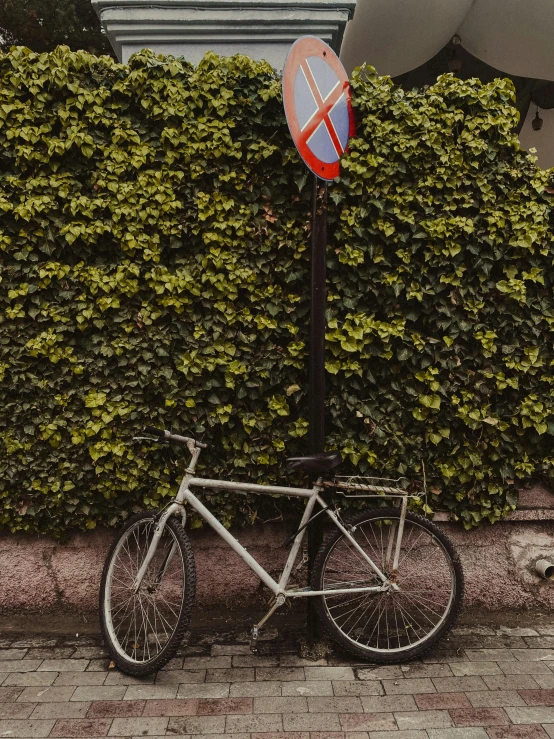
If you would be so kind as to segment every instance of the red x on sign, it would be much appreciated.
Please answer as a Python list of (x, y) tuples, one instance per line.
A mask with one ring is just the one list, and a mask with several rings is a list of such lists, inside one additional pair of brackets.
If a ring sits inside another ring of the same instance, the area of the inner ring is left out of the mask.
[(296, 41), (289, 52), (283, 74), (283, 98), (286, 117), (292, 137), (299, 152), (308, 167), (321, 179), (331, 180), (338, 176), (340, 169), (339, 159), (347, 146), (349, 137), (354, 134), (354, 120), (350, 100), (350, 88), (345, 70), (333, 50), (318, 38), (307, 36)]

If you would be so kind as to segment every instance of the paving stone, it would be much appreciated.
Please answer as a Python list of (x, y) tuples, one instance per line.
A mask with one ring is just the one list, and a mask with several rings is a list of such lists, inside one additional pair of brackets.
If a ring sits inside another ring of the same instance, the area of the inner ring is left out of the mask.
[(229, 693), (230, 697), (245, 697), (268, 696), (279, 696), (289, 694), (282, 691), (282, 685), (284, 690), (285, 686), (294, 685), (305, 684), (305, 681), (298, 682), (282, 683), (278, 681), (262, 681), (260, 682), (250, 682), (231, 684)]
[(511, 661), (516, 658), (510, 649), (501, 649), (464, 649), (465, 653), (470, 661), (491, 661), (495, 662), (502, 661)]
[(66, 659), (71, 657), (75, 651), (73, 647), (55, 647), (53, 648), (35, 648), (27, 650), (26, 659), (39, 659), (43, 660), (48, 659)]
[[(70, 700), (75, 690), (71, 685), (66, 687), (28, 687), (23, 689), (18, 697), (18, 702), (62, 702)], [(0, 688), (0, 695), (4, 689)], [(20, 690), (15, 688), (6, 690)], [(1, 698), (0, 700), (5, 700)]]
[(413, 663), (411, 665), (400, 665), (402, 676), (406, 678), (435, 678), (450, 677), (454, 676), (450, 665), (437, 663), (433, 664)]
[(554, 674), (546, 675), (548, 674), (535, 674), (534, 677), (535, 680), (541, 689), (554, 689)]
[(229, 683), (224, 683), (220, 684), (216, 683), (206, 684), (187, 684), (180, 684), (178, 690), (176, 697), (179, 699), (184, 698), (225, 698), (229, 696)]
[(526, 662), (520, 661), (514, 661), (512, 662), (499, 662), (498, 665), (504, 674), (508, 675), (523, 674), (529, 674), (533, 675), (544, 674), (553, 675), (547, 664), (537, 661)]
[(500, 626), (497, 630), (496, 634), (506, 634), (506, 635), (522, 637), (537, 636), (539, 635), (539, 631), (537, 629), (529, 627), (512, 627)]
[(537, 689), (540, 687), (536, 680), (531, 675), (523, 674), (524, 675), (486, 676), (482, 678), (490, 690), (502, 690)]
[[(131, 701), (111, 700), (102, 700), (100, 701), (95, 701), (91, 703), (86, 715), (87, 718), (105, 718), (132, 717), (141, 716), (143, 712), (145, 704), (144, 700)], [(149, 715), (170, 715), (161, 713), (162, 714), (146, 714)]]
[(178, 716), (188, 716), (198, 714), (199, 699), (172, 699), (168, 700), (156, 699), (144, 701), (144, 709), (142, 715), (147, 716), (167, 716), (171, 717)]
[(466, 694), (473, 707), (495, 707), (518, 706), (524, 706), (525, 702), (518, 692), (514, 690), (504, 690), (488, 691), (483, 691), (469, 692)]
[(38, 703), (30, 717), (34, 719), (53, 719), (86, 718), (88, 710), (90, 706), (89, 702), (68, 702), (48, 703)]
[(399, 729), (405, 730), (412, 729), (425, 729), (451, 727), (453, 723), (448, 711), (442, 710), (429, 710), (427, 711), (405, 712), (394, 712), (394, 716), (396, 720)]
[(499, 675), (503, 674), (499, 666), (496, 662), (463, 662), (450, 665), (453, 675), (457, 677), (466, 676)]
[[(432, 694), (415, 695), (414, 697), (418, 710), (434, 710), (462, 708), (472, 708), (471, 704), (464, 693), (436, 693)], [(396, 707), (395, 711), (401, 711), (406, 709)]]
[(483, 648), (506, 648), (510, 649), (515, 648), (526, 648), (527, 646), (526, 641), (521, 637), (502, 635), (489, 637), (482, 637), (481, 642)]
[(232, 668), (232, 656), (226, 656), (210, 657), (204, 656), (191, 656), (185, 658), (183, 669), (209, 669)]
[(536, 705), (549, 706), (554, 706), (554, 690), (523, 690), (519, 691), (520, 696), (523, 698), (526, 704), (532, 706)]
[(428, 678), (414, 679), (406, 678), (399, 680), (383, 680), (382, 683), (386, 694), (415, 694), (436, 692), (433, 682)]
[(543, 727), (538, 724), (532, 725), (525, 725), (502, 727), (491, 727), (487, 729), (488, 734), (490, 739), (548, 739), (548, 735)]
[(312, 667), (304, 667), (305, 677), (308, 680), (330, 680), (332, 681), (353, 680), (355, 677), (352, 667), (333, 667), (316, 666)]
[[(249, 654), (251, 655), (237, 655), (232, 657), (232, 668), (241, 668), (249, 667), (247, 668), (264, 667), (276, 667), (280, 666), (280, 658), (277, 656), (260, 656)], [(297, 666), (295, 665), (283, 665), (286, 666)], [(294, 655), (290, 655), (291, 659)], [(287, 658), (285, 657), (281, 658), (282, 659)]]
[(384, 691), (381, 681), (336, 681), (332, 683), (334, 695), (339, 696), (376, 696), (383, 695)]
[(543, 662), (554, 661), (554, 649), (514, 649), (510, 650), (517, 660), (522, 661), (539, 661)]
[(0, 649), (0, 662), (4, 660), (12, 661), (15, 660), (22, 660), (26, 656), (28, 649), (17, 649), (9, 648), (7, 649)]
[(428, 729), (428, 735), (429, 739), (488, 739), (488, 736), (484, 728), (478, 727), (463, 727), (465, 728), (435, 729)]
[(441, 663), (445, 663), (449, 664), (467, 661), (462, 649), (456, 650), (448, 650), (434, 649), (423, 656), (422, 662), (426, 664)]
[(222, 656), (245, 655), (252, 654), (249, 645), (235, 644), (231, 645), (212, 645), (211, 650), (211, 656), (215, 657)]
[[(312, 713), (299, 713), (297, 714), (284, 714), (282, 718), (284, 731), (318, 731), (316, 732), (342, 731), (341, 722), (337, 714), (327, 713), (322, 713), (318, 714)], [(353, 730), (365, 730), (354, 726)], [(353, 714), (344, 714), (348, 716), (353, 716)]]
[(111, 724), (111, 720), (103, 719), (59, 719), (55, 724), (50, 734), (50, 737), (99, 737), (106, 736)]
[(463, 626), (456, 626), (452, 629), (451, 633), (456, 636), (484, 635), (495, 635), (498, 631), (494, 628), (485, 626), (475, 625), (465, 625)]
[(201, 735), (212, 734), (225, 734), (225, 716), (189, 716), (187, 717), (173, 717), (169, 719), (167, 730), (168, 735), (179, 734), (197, 734)]
[[(262, 668), (264, 667), (255, 669), (255, 677), (257, 681), (296, 681), (305, 679), (304, 668)], [(332, 678), (324, 678), (328, 680)]]
[[(135, 685), (129, 686), (125, 689), (121, 688), (124, 692), (123, 700), (158, 699), (172, 699), (176, 698), (179, 685), (157, 685)], [(98, 699), (109, 699), (109, 690), (112, 688), (100, 688), (99, 690), (106, 691), (106, 695), (98, 696)]]
[(155, 675), (148, 675), (150, 676), (140, 678), (127, 675), (115, 670), (112, 671), (104, 672), (105, 677), (103, 685), (115, 685), (115, 686), (139, 684), (143, 685), (148, 684), (153, 684), (155, 679)]
[[(238, 737), (236, 736), (251, 737), (251, 739), (310, 739), (310, 732), (261, 732), (259, 733), (255, 732), (250, 735), (239, 735), (235, 734), (226, 736)], [(311, 732), (311, 739), (320, 739), (323, 735), (319, 732)], [(343, 732), (337, 732), (343, 737)], [(366, 736), (362, 739), (367, 739), (367, 733)], [(350, 739), (354, 739), (353, 735)]]
[(121, 736), (128, 737), (136, 735), (139, 736), (164, 736), (169, 719), (167, 717), (151, 718), (140, 717), (140, 718), (114, 718), (108, 733), (109, 736)]
[[(113, 700), (132, 699), (127, 697), (127, 693), (130, 688), (123, 686), (116, 687), (114, 686), (80, 686), (75, 688), (71, 700), (74, 701), (82, 701), (87, 700), (91, 701), (102, 700)], [(146, 686), (145, 687), (150, 688), (153, 686)], [(139, 699), (141, 696), (137, 696)]]
[(72, 655), (71, 654), (72, 659), (85, 659), (89, 660), (92, 659), (107, 658), (108, 656), (105, 648), (100, 646), (89, 646), (87, 647), (80, 647), (76, 649)]
[(162, 667), (160, 671), (164, 672), (176, 670), (183, 670), (184, 658), (182, 657), (174, 657)]
[[(255, 697), (253, 707), (254, 713), (261, 714), (308, 712), (308, 706), (307, 699), (304, 697)], [(324, 698), (319, 700), (329, 701), (333, 698)], [(332, 708), (328, 708), (327, 711), (332, 711)]]
[(554, 723), (554, 707), (547, 707), (538, 706), (534, 707), (507, 707), (505, 710), (513, 724)]
[[(279, 663), (281, 667), (299, 667), (322, 666), (328, 666), (328, 659), (322, 659), (314, 660), (301, 658), (300, 656), (293, 654), (284, 654), (280, 656)], [(343, 661), (340, 666), (349, 666), (349, 659)]]
[[(89, 661), (87, 669), (89, 671), (110, 671), (110, 664), (114, 664), (108, 659), (93, 659)], [(116, 672), (115, 668), (113, 671)]]
[(311, 712), (322, 713), (326, 712), (341, 713), (360, 713), (364, 711), (362, 703), (359, 697), (353, 697), (312, 697), (308, 698), (308, 710)]
[(440, 692), (466, 692), (486, 690), (487, 686), (481, 676), (466, 676), (462, 677), (457, 677), (438, 679), (433, 680), (434, 684)]
[(173, 670), (171, 671), (161, 671), (157, 673), (155, 680), (155, 684), (168, 685), (186, 683), (201, 683), (205, 682), (206, 676), (206, 670)]
[[(53, 684), (56, 686), (67, 686), (72, 685), (76, 687), (79, 686), (83, 686), (102, 685), (104, 682), (108, 673), (102, 672), (64, 672), (57, 675)], [(45, 676), (50, 673), (40, 673)]]
[[(197, 715), (216, 715), (249, 714), (254, 711), (254, 703), (253, 698), (227, 698), (225, 699), (201, 699), (198, 703)], [(255, 711), (262, 713), (271, 711)], [(260, 700), (275, 700), (263, 698)]]
[(56, 647), (57, 639), (44, 636), (31, 636), (11, 642), (11, 648), (20, 648), (49, 647)]
[(409, 695), (398, 695), (392, 696), (364, 696), (360, 698), (364, 713), (374, 713), (400, 711), (414, 711), (418, 709), (413, 696)]
[(24, 672), (22, 673), (12, 673), (7, 676), (2, 683), (3, 687), (14, 686), (21, 686), (25, 687), (32, 686), (48, 686), (54, 683), (58, 673)]
[(359, 680), (370, 680), (393, 679), (405, 677), (405, 674), (400, 665), (391, 665), (389, 666), (379, 666), (365, 669), (361, 668), (357, 668), (357, 676)]
[[(403, 731), (395, 731), (392, 735), (390, 732), (380, 731), (373, 731), (368, 734), (369, 739), (428, 739), (428, 735), (426, 731), (422, 730), (407, 730)], [(354, 733), (349, 733), (346, 739), (352, 739)]]
[[(225, 733), (270, 732), (280, 732), (283, 728), (283, 719), (281, 714), (253, 714), (249, 715), (232, 715), (226, 717), (225, 729)], [(294, 719), (300, 716), (309, 716), (309, 714), (288, 714), (286, 717)]]
[(541, 648), (554, 648), (554, 635), (540, 635), (542, 636), (530, 637), (526, 637), (524, 640), (529, 648), (534, 648), (532, 649)]
[(255, 680), (255, 668), (230, 668), (228, 669), (208, 669), (206, 672), (206, 682), (213, 682), (217, 683), (228, 682), (250, 682)]
[[(309, 681), (294, 681), (281, 683), (282, 696), (333, 696), (333, 684), (329, 681)], [(337, 682), (341, 684), (345, 684), (341, 681)]]
[[(554, 624), (543, 624), (545, 625), (536, 626), (535, 629), (539, 635), (550, 636), (554, 636)], [(14, 644), (13, 646), (18, 646)]]
[(19, 697), (23, 690), (23, 688), (19, 687), (0, 687), (0, 702), (5, 703), (15, 701)]
[(508, 718), (505, 712), (502, 708), (464, 708), (460, 709), (453, 709), (449, 711), (451, 717), (455, 726), (483, 726), (506, 725), (509, 723)]
[[(398, 727), (392, 713), (371, 713), (353, 714), (347, 713), (345, 714), (339, 714), (340, 723), (343, 729), (348, 732), (353, 731), (393, 731)], [(326, 716), (326, 714), (312, 714), (315, 716)]]
[(36, 705), (33, 703), (2, 703), (0, 706), (0, 719), (25, 719), (30, 717)]
[(2, 659), (0, 662), (0, 673), (6, 673), (19, 672), (17, 673), (35, 671), (41, 663), (42, 660), (6, 660)]
[(30, 720), (7, 719), (5, 720), (0, 720), (0, 736), (9, 738), (36, 739), (48, 736), (55, 723), (53, 720)]
[(40, 672), (44, 671), (59, 672), (67, 672), (85, 671), (89, 663), (89, 660), (61, 659), (45, 659), (39, 666), (37, 669)]

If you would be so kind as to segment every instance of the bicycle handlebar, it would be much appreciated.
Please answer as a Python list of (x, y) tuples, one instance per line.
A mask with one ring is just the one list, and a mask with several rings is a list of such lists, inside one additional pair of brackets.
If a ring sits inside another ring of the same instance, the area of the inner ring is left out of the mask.
[(208, 445), (191, 438), (174, 434), (167, 430), (158, 429), (150, 426), (144, 426), (144, 432), (165, 440), (169, 443), (174, 443), (184, 445), (191, 442), (198, 448), (204, 449), (208, 448)]

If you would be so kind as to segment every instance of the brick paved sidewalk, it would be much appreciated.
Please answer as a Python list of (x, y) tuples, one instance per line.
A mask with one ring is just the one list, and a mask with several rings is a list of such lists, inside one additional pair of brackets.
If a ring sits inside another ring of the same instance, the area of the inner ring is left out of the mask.
[(315, 662), (299, 659), (292, 646), (279, 637), (264, 643), (264, 656), (253, 657), (240, 639), (198, 639), (157, 675), (140, 681), (110, 669), (98, 637), (51, 638), (3, 638), (0, 642), (0, 737), (121, 737), (166, 736), (194, 738), (226, 735), (234, 739), (467, 739), (554, 738), (554, 625), (535, 628), (503, 629), (461, 627), (423, 660), (399, 666), (381, 667), (357, 663), (340, 654)]

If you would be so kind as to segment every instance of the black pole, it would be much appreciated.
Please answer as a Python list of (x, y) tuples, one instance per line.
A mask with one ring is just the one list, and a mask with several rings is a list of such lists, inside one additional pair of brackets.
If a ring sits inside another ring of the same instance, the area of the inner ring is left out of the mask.
[[(323, 453), (325, 440), (324, 419), (325, 384), (325, 318), (326, 296), (326, 256), (327, 234), (327, 182), (321, 181), (314, 175), (311, 254), (311, 302), (309, 395), (310, 405), (309, 428), (310, 454)], [(322, 520), (319, 516), (308, 528), (308, 572), (310, 578), (315, 557), (322, 540)], [(312, 598), (308, 598), (307, 633), (308, 641), (313, 643), (318, 635), (315, 610)]]

